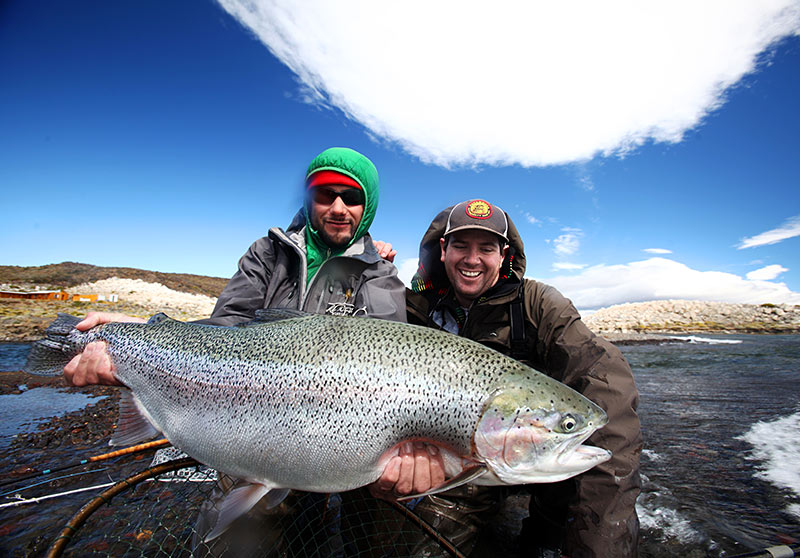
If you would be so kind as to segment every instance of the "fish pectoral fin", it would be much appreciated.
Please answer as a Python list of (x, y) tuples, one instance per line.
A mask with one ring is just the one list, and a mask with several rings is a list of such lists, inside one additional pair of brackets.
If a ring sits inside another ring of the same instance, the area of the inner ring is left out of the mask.
[(477, 464), (463, 470), (462, 472), (448, 480), (442, 485), (434, 489), (418, 494), (409, 495), (398, 498), (398, 501), (403, 501), (440, 493), (448, 490), (468, 483), (486, 474), (488, 470), (485, 464)]
[(149, 419), (143, 415), (139, 405), (137, 404), (132, 392), (128, 389), (122, 389), (119, 407), (119, 414), (117, 427), (109, 443), (111, 446), (128, 446), (149, 440), (154, 437), (160, 434), (159, 430), (153, 426)]
[(236, 518), (246, 513), (264, 497), (267, 497), (266, 507), (275, 507), (285, 498), (289, 491), (288, 489), (271, 489), (267, 486), (259, 484), (246, 484), (229, 492), (219, 503), (217, 522), (205, 538), (203, 542), (209, 542), (222, 534)]

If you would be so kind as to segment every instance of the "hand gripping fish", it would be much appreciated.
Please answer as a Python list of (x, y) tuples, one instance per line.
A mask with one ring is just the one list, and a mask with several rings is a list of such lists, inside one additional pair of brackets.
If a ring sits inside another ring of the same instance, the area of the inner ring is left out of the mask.
[(127, 446), (161, 433), (176, 447), (207, 466), (251, 483), (230, 492), (222, 504), (219, 522), (208, 539), (219, 535), (234, 518), (247, 511), (266, 494), (269, 505), (277, 505), (291, 489), (323, 493), (347, 491), (374, 482), (405, 441), (422, 441), (439, 447), (449, 481), (431, 494), (463, 484), (502, 485), (555, 482), (577, 475), (610, 458), (609, 451), (581, 444), (608, 420), (602, 408), (572, 389), (539, 372), (476, 342), (434, 329), (383, 320), (307, 314), (282, 310), (263, 310), (254, 322), (234, 328), (179, 322), (159, 313), (147, 323), (106, 323), (83, 333), (73, 328), (81, 320), (62, 313), (46, 332), (46, 338), (34, 344), (25, 370), (35, 374), (58, 375), (68, 361), (91, 341), (105, 341), (117, 377), (123, 384), (119, 423), (110, 444)]

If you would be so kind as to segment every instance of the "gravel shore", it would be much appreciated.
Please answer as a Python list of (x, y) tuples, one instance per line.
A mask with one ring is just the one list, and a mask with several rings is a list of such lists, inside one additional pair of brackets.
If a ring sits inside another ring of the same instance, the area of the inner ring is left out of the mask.
[[(617, 305), (599, 310), (585, 317), (584, 321), (591, 330), (618, 343), (653, 342), (652, 334), (677, 333), (800, 333), (800, 305), (774, 304), (735, 304), (720, 302), (673, 300), (661, 300)], [(160, 312), (183, 321), (200, 319), (210, 316), (217, 299), (206, 295), (179, 292), (157, 283), (151, 283), (138, 279), (110, 278), (74, 287), (74, 291), (106, 295), (117, 294), (120, 300), (115, 303), (101, 302), (89, 303), (0, 299), (0, 341), (24, 341), (42, 338), (44, 330), (60, 311), (81, 316), (91, 311), (119, 312), (146, 318)]]
[(612, 340), (634, 334), (663, 333), (800, 333), (800, 306), (783, 304), (733, 304), (729, 303), (679, 300), (664, 300), (638, 303), (621, 304), (602, 309), (588, 316), (584, 320), (588, 327), (596, 333), (604, 335)]

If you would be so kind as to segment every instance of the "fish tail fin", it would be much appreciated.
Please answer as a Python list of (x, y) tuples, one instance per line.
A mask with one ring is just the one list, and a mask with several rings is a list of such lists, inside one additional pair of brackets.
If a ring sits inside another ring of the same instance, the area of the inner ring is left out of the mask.
[(29, 354), (24, 370), (32, 374), (47, 376), (60, 376), (66, 364), (83, 349), (83, 345), (76, 343), (74, 339), (67, 338), (69, 334), (82, 319), (67, 314), (59, 313), (57, 318), (45, 331), (45, 338), (34, 343)]

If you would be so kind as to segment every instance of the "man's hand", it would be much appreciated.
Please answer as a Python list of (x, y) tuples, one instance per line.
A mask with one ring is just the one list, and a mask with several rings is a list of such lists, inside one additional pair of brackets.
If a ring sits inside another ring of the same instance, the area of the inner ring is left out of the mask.
[[(87, 345), (82, 353), (74, 357), (64, 368), (64, 376), (68, 384), (75, 386), (96, 385), (122, 385), (115, 376), (113, 366), (106, 349), (106, 342), (96, 341)], [(116, 322), (146, 322), (143, 319), (117, 313), (90, 312), (75, 328), (81, 331), (85, 331), (103, 323)]]
[(380, 240), (374, 240), (373, 243), (380, 257), (390, 262), (393, 262), (397, 253), (393, 248), (391, 244)]
[(398, 455), (394, 457), (388, 462), (380, 479), (369, 486), (370, 491), (373, 496), (386, 500), (392, 501), (400, 496), (423, 493), (439, 486), (445, 482), (444, 463), (438, 447), (420, 442), (406, 442), (401, 447)]

